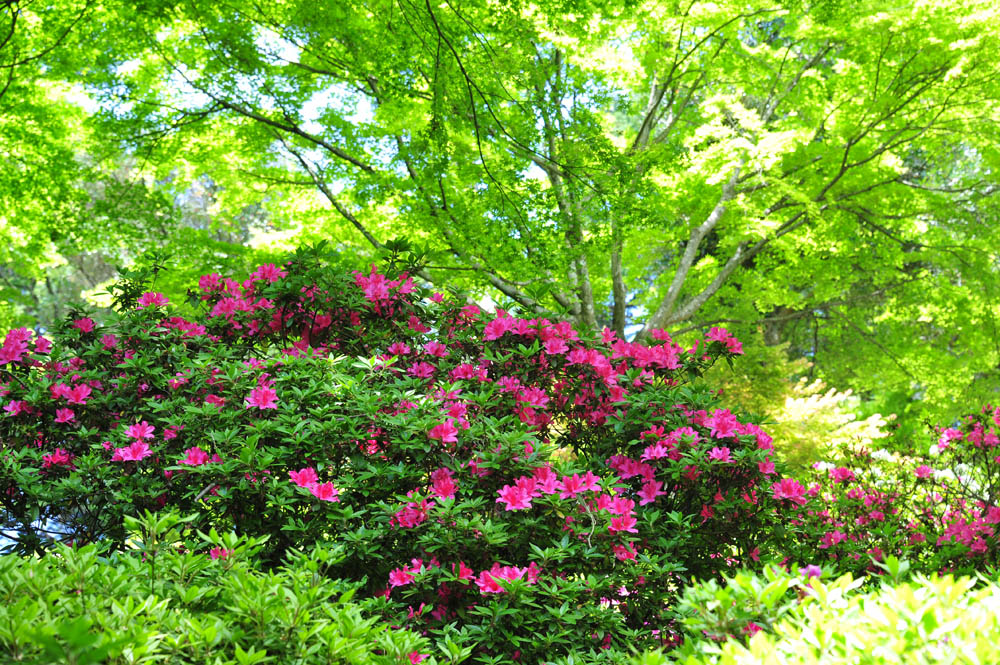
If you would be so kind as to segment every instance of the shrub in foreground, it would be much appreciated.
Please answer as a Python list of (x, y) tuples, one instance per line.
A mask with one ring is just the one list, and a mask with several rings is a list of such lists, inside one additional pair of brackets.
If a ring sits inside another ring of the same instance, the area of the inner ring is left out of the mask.
[(408, 664), (420, 661), (431, 649), (427, 640), (406, 630), (392, 630), (352, 597), (357, 585), (329, 579), (325, 571), (343, 557), (343, 547), (316, 547), (292, 554), (285, 565), (271, 572), (260, 572), (253, 563), (262, 543), (231, 535), (180, 533), (184, 523), (168, 513), (130, 522), (138, 538), (129, 542), (135, 549), (104, 557), (96, 544), (79, 547), (57, 546), (44, 557), (0, 556), (0, 661), (34, 664), (69, 663), (76, 665), (157, 662), (198, 665), (246, 665), (262, 663), (373, 665)]
[(118, 288), (118, 310), (101, 324), (80, 312), (48, 340), (21, 329), (7, 335), (0, 357), (0, 502), (21, 552), (44, 551), (53, 538), (122, 549), (127, 541), (126, 518), (167, 508), (194, 515), (193, 527), (268, 538), (260, 553), (266, 566), (278, 565), (289, 551), (324, 543), (343, 544), (345, 555), (327, 574), (356, 583), (387, 621), (469, 649), (477, 662), (538, 662), (581, 653), (604, 659), (614, 650), (669, 644), (674, 640), (672, 603), (688, 578), (708, 578), (781, 552), (784, 511), (805, 502), (804, 488), (776, 467), (768, 434), (720, 404), (714, 391), (693, 381), (718, 359), (733, 359), (741, 345), (723, 329), (712, 329), (703, 341), (686, 350), (658, 330), (650, 347), (621, 340), (608, 330), (588, 337), (565, 323), (493, 313), (421, 288), (405, 275), (332, 273), (317, 250), (303, 250), (280, 266), (264, 265), (243, 282), (206, 274), (191, 297), (199, 316), (178, 317), (165, 297), (135, 281)]
[[(863, 579), (854, 580), (849, 574), (828, 582), (806, 573), (774, 573), (766, 578), (747, 576), (746, 586), (775, 591), (775, 601), (764, 601), (772, 618), (780, 617), (772, 626), (733, 634), (719, 641), (719, 633), (692, 641), (690, 645), (669, 655), (648, 654), (633, 662), (643, 665), (811, 665), (907, 663), (987, 663), (996, 661), (996, 644), (1000, 636), (1000, 585), (975, 578), (915, 574), (911, 581), (895, 584), (887, 582), (868, 592), (857, 589)], [(718, 587), (693, 591), (692, 626), (719, 618), (718, 607), (706, 602), (706, 597), (718, 595)], [(748, 600), (754, 594), (734, 589), (731, 594)], [(794, 590), (790, 600), (787, 589)]]

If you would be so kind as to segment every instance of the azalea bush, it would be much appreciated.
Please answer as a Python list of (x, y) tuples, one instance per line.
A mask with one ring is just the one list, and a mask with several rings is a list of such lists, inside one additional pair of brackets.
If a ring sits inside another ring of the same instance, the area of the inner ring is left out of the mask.
[(782, 554), (787, 535), (784, 515), (805, 501), (805, 487), (785, 475), (765, 431), (718, 403), (717, 394), (698, 379), (714, 362), (739, 356), (741, 345), (718, 327), (687, 349), (659, 330), (650, 346), (620, 340), (612, 333), (581, 334), (566, 323), (495, 313), (420, 286), (404, 273), (362, 272), (342, 274), (329, 270), (321, 247), (301, 250), (281, 265), (265, 264), (241, 282), (215, 274), (202, 276), (187, 305), (201, 314), (184, 318), (138, 274), (114, 288), (116, 309), (102, 318), (78, 311), (48, 339), (23, 329), (8, 332), (0, 354), (0, 498), (13, 552), (45, 552), (55, 541), (121, 550), (130, 539), (126, 521), (146, 511), (177, 510), (194, 516), (192, 528), (230, 530), (249, 538), (268, 537), (259, 554), (264, 567), (278, 566), (290, 550), (339, 543), (346, 554), (328, 573), (357, 583), (387, 620), (467, 649), (481, 662), (533, 661), (584, 652), (603, 659), (616, 650), (676, 641), (673, 602), (688, 579), (705, 578)]
[(986, 572), (994, 569), (1000, 561), (1000, 438), (1000, 408), (986, 406), (962, 419), (958, 427), (938, 428), (935, 441), (908, 455), (871, 450), (863, 446), (845, 448), (841, 457), (815, 465), (805, 482), (810, 486), (805, 501), (789, 522), (798, 534), (786, 552), (791, 560), (807, 563), (829, 563), (842, 572), (879, 573), (877, 564), (889, 555), (907, 559), (915, 568), (925, 572)]

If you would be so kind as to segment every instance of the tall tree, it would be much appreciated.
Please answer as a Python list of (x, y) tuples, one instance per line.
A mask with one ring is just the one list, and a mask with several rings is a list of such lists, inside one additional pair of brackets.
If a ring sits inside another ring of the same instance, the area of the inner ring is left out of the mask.
[(947, 0), (891, 9), (878, 2), (584, 2), (505, 3), (402, 0), (356, 2), (148, 0), (126, 6), (102, 5), (113, 19), (87, 25), (92, 43), (113, 43), (86, 75), (104, 105), (106, 126), (165, 173), (190, 181), (207, 173), (220, 186), (219, 209), (234, 212), (266, 193), (283, 213), (304, 217), (302, 235), (331, 237), (348, 247), (378, 249), (402, 233), (430, 248), (423, 278), (487, 291), (538, 315), (566, 315), (582, 325), (679, 331), (721, 322), (763, 328), (769, 342), (788, 340), (861, 388), (908, 391), (947, 384), (942, 362), (969, 375), (993, 371), (1000, 361), (994, 323), (998, 228), (994, 206), (1000, 58), (994, 6), (983, 0)]

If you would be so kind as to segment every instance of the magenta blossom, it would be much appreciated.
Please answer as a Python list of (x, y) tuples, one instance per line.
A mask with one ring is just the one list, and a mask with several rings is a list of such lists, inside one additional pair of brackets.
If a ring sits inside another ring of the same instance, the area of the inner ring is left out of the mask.
[(733, 463), (734, 461), (731, 455), (731, 450), (727, 447), (715, 447), (708, 451), (708, 459), (715, 461), (726, 463)]
[(339, 490), (330, 482), (315, 484), (309, 487), (310, 492), (317, 498), (323, 501), (334, 502), (339, 502)]
[(199, 447), (193, 447), (185, 450), (186, 457), (176, 462), (180, 465), (199, 466), (209, 462), (209, 455)]
[(137, 304), (138, 308), (141, 309), (152, 306), (166, 306), (169, 302), (166, 296), (158, 292), (146, 292), (138, 299)]
[(438, 439), (443, 443), (456, 443), (458, 430), (454, 427), (454, 418), (448, 418), (445, 423), (434, 426), (427, 434), (428, 438), (432, 440)]
[(125, 434), (129, 437), (138, 440), (152, 438), (154, 434), (155, 428), (143, 420), (139, 423), (133, 424), (127, 428)]
[(259, 386), (251, 391), (250, 395), (245, 401), (245, 407), (248, 409), (252, 408), (265, 409), (277, 409), (277, 394), (275, 390), (266, 386)]
[(289, 471), (290, 478), (293, 483), (301, 487), (310, 487), (318, 483), (318, 475), (313, 467), (307, 467), (297, 471)]
[(774, 498), (777, 500), (782, 500), (787, 499), (799, 505), (803, 505), (808, 501), (805, 497), (806, 489), (793, 478), (783, 478), (771, 486)]
[(90, 317), (86, 317), (73, 321), (71, 324), (72, 327), (76, 327), (80, 331), (85, 333), (93, 331), (95, 326), (93, 321)]
[(115, 449), (112, 457), (112, 461), (140, 461), (152, 455), (152, 451), (147, 443), (141, 440), (137, 440), (132, 442), (129, 446)]

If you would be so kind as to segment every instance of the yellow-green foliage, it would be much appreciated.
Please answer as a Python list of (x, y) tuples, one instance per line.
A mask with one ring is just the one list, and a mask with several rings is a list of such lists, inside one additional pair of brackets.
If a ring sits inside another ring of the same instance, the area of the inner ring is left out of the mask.
[(1000, 637), (1000, 587), (995, 582), (975, 589), (975, 579), (916, 575), (912, 581), (895, 586), (887, 585), (869, 593), (859, 593), (852, 590), (857, 583), (848, 576), (825, 583), (813, 578), (808, 588), (802, 588), (803, 600), (774, 626), (774, 633), (758, 632), (746, 646), (736, 640), (708, 645), (700, 654), (687, 656), (678, 661), (660, 655), (648, 655), (635, 662), (645, 665), (676, 663), (683, 665), (874, 665), (902, 663), (913, 665), (955, 663), (984, 665), (998, 662), (996, 645)]
[(745, 356), (731, 369), (727, 366), (715, 367), (707, 376), (708, 381), (722, 386), (726, 398), (748, 411), (764, 418), (763, 427), (774, 437), (776, 449), (792, 467), (803, 467), (820, 460), (827, 453), (847, 445), (870, 445), (872, 441), (889, 435), (883, 428), (896, 416), (875, 414), (860, 422), (850, 408), (853, 397), (850, 390), (843, 392), (828, 387), (820, 380), (794, 379), (808, 371), (810, 364), (804, 359), (791, 359), (788, 354), (788, 345), (766, 346), (759, 332), (744, 341)]

